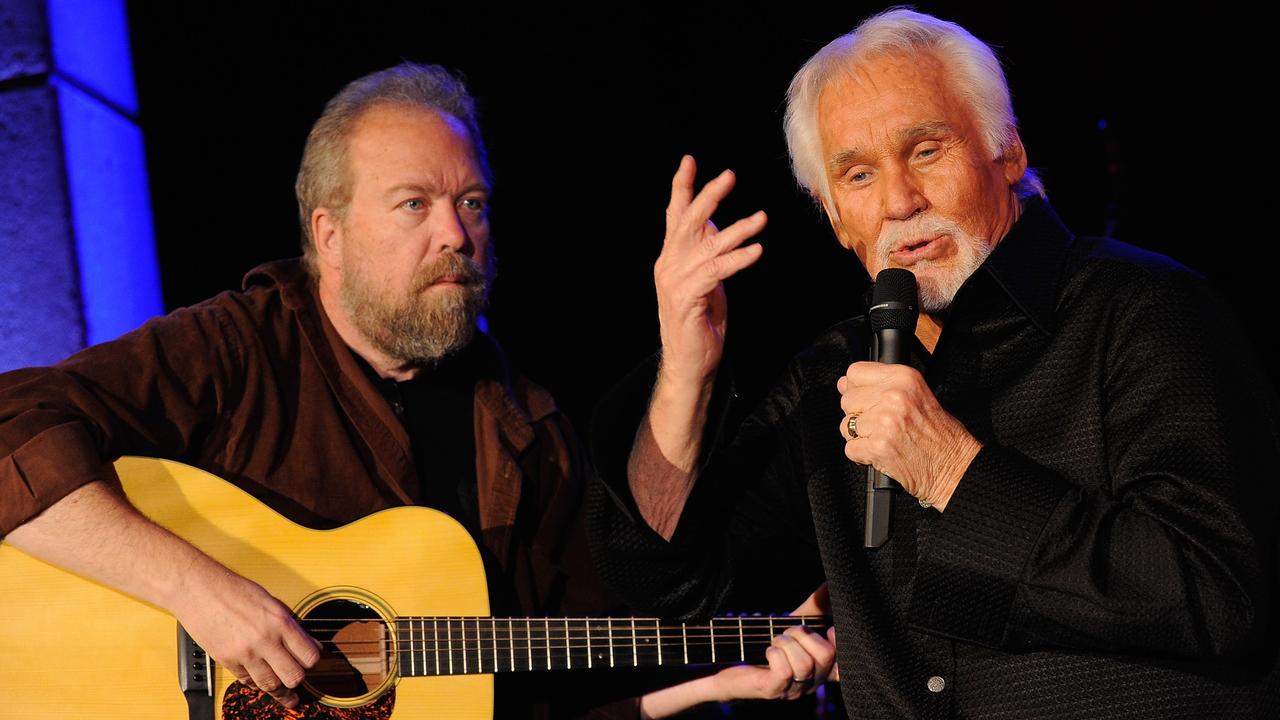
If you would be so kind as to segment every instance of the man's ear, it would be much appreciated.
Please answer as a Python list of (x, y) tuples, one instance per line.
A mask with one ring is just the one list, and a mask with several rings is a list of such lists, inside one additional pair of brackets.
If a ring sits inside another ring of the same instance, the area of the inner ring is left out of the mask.
[(310, 220), (310, 228), (317, 256), (321, 265), (335, 269), (341, 269), (342, 245), (345, 240), (342, 223), (335, 212), (329, 208), (321, 207), (313, 210)]
[(1028, 164), (1024, 147), (1015, 128), (1011, 133), (1011, 141), (1004, 154), (999, 160), (1004, 166), (1004, 176), (1010, 187), (1016, 184), (1022, 179), (1027, 169)]

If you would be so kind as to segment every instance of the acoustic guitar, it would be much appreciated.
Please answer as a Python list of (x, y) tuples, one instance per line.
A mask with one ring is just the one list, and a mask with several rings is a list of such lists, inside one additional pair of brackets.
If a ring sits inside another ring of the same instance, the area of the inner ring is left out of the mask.
[(316, 531), (294, 524), (221, 478), (173, 461), (126, 457), (115, 463), (126, 496), (142, 512), (241, 575), (255, 580), (288, 606), (326, 649), (300, 689), (306, 705), (292, 713), (212, 664), (163, 610), (35, 559), (0, 542), (0, 718), (176, 719), (190, 717), (188, 697), (207, 693), (208, 717), (245, 720), (267, 717), (348, 718), (492, 718), (494, 673), (551, 670), (589, 670), (703, 663), (761, 662), (773, 636), (796, 623), (825, 627), (826, 618), (774, 617), (724, 617), (702, 624), (673, 623), (654, 618), (490, 618), (482, 560), (468, 532), (448, 515), (423, 507), (391, 508), (334, 530)]

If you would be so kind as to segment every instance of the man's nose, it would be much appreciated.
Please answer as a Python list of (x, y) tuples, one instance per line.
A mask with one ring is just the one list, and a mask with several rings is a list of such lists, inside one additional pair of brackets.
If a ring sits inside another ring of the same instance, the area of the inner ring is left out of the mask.
[(905, 220), (928, 208), (928, 201), (921, 190), (917, 179), (909, 170), (887, 171), (884, 175), (885, 184), (883, 200), (885, 217), (889, 219)]
[(469, 255), (474, 251), (468, 228), (456, 208), (450, 207), (442, 212), (436, 213), (436, 222), (433, 232), (432, 244), (436, 246), (438, 251), (448, 250)]

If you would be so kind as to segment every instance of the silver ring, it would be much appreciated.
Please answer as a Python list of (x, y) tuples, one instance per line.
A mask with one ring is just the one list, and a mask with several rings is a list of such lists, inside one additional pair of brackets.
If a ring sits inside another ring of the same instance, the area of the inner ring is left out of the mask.
[(806, 678), (797, 678), (793, 677), (792, 679), (793, 683), (798, 684), (808, 684), (814, 681), (813, 680), (812, 677)]

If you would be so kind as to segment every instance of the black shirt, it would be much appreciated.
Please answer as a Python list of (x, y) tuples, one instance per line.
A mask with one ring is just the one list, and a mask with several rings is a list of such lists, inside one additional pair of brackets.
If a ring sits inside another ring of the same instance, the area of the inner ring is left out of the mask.
[(1232, 320), (1199, 277), (1167, 259), (1111, 240), (1072, 237), (1045, 202), (1030, 200), (1015, 227), (958, 293), (932, 357), (916, 344), (912, 359), (945, 408), (983, 444), (943, 513), (921, 507), (905, 493), (894, 497), (891, 541), (876, 551), (861, 547), (866, 472), (844, 458), (836, 380), (851, 361), (866, 358), (868, 332), (864, 317), (840, 323), (798, 358), (775, 390), (729, 441), (710, 427), (709, 455), (672, 542), (664, 543), (639, 520), (627, 488), (626, 460), (653, 378), (640, 375), (598, 413), (592, 452), (599, 475), (589, 523), (604, 577), (630, 604), (672, 615), (700, 617), (764, 598), (793, 605), (827, 578), (836, 620), (843, 695), (850, 717), (1130, 717), (1134, 718), (1275, 717), (1280, 701), (1276, 606), (1280, 447), (1275, 398)]
[(475, 383), (486, 365), (481, 360), (478, 344), (473, 343), (461, 351), (446, 357), (435, 365), (423, 368), (410, 380), (400, 382), (380, 377), (364, 359), (353, 353), (366, 374), (387, 400), (407, 431), (411, 441), (424, 504), (447, 513), (463, 524), (478, 541), (480, 526), (475, 474), (475, 452), (473, 403)]

